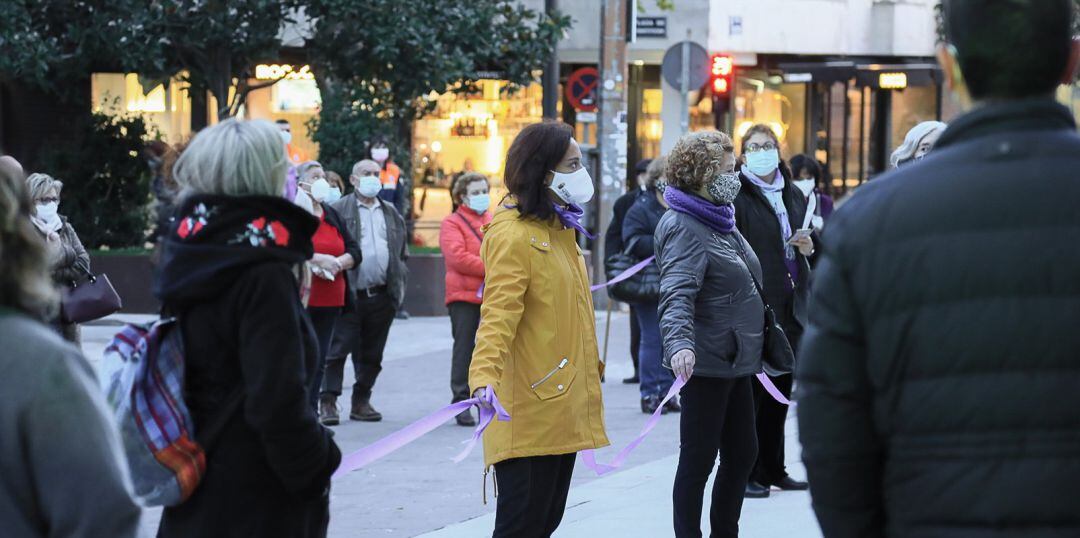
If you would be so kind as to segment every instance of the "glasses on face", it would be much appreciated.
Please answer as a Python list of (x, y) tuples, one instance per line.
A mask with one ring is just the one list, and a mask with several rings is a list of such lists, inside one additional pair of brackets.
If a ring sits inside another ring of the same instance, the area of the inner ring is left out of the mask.
[(44, 197), (46, 198), (41, 198), (36, 201), (40, 204), (58, 203), (60, 200), (56, 197)]
[(746, 153), (754, 153), (762, 151), (767, 151), (776, 150), (777, 146), (771, 141), (763, 144), (751, 143), (746, 146)]

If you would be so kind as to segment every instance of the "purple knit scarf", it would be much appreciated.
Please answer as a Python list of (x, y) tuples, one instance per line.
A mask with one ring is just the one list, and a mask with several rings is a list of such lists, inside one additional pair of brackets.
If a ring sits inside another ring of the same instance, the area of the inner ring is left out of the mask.
[(702, 222), (717, 232), (729, 234), (735, 230), (735, 212), (732, 204), (716, 205), (699, 196), (686, 193), (669, 185), (664, 191), (664, 199), (673, 210), (690, 215)]
[(573, 203), (568, 204), (565, 208), (559, 203), (553, 202), (553, 206), (562, 225), (567, 228), (573, 228), (580, 232), (589, 239), (595, 239), (594, 235), (584, 228), (580, 221), (584, 214), (583, 208)]

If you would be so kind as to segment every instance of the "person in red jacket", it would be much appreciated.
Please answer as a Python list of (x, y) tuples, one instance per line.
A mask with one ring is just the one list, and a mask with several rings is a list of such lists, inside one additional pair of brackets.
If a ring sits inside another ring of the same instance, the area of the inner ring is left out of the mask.
[[(480, 252), (484, 226), (491, 222), (489, 184), (487, 177), (477, 172), (467, 172), (458, 177), (452, 186), (451, 194), (458, 209), (443, 220), (440, 233), (440, 245), (446, 265), (446, 304), (449, 310), (454, 341), (452, 356), (451, 377), (452, 403), (470, 398), (468, 376), (476, 335), (480, 320), (480, 308), (485, 271)], [(475, 426), (476, 422), (470, 411), (466, 409), (455, 418), (460, 426)]]

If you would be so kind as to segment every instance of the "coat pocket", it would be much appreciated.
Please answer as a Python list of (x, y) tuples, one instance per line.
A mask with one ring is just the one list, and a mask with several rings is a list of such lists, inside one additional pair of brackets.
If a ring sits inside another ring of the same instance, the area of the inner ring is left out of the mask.
[(548, 400), (556, 398), (568, 392), (573, 382), (576, 377), (577, 371), (576, 367), (569, 362), (568, 358), (564, 357), (548, 372), (543, 376), (532, 383), (530, 387), (540, 400)]

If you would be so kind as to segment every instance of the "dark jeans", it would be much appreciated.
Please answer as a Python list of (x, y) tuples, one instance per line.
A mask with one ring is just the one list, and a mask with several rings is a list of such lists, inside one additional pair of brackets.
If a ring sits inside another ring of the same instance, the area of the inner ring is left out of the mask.
[(319, 393), (325, 373), (325, 364), (334, 330), (335, 324), (341, 314), (341, 307), (309, 307), (307, 311), (317, 338), (318, 348), (318, 359), (315, 376), (309, 385), (309, 399), (313, 407), (317, 409)]
[(639, 364), (640, 330), (635, 308), (632, 304), (630, 307), (630, 339), (631, 357), (635, 376), (639, 376)]
[(700, 526), (704, 489), (718, 455), (720, 460), (712, 493), (710, 520), (713, 537), (737, 537), (739, 520), (748, 478), (757, 455), (757, 441), (754, 428), (754, 404), (750, 377), (729, 379), (692, 376), (681, 392), (682, 413), (680, 419), (680, 455), (674, 484), (673, 499), (674, 529), (676, 538), (702, 537)]
[(495, 528), (492, 538), (548, 538), (558, 528), (563, 516), (576, 458), (576, 453), (561, 455), (527, 457), (505, 460), (494, 465), (498, 494)]
[[(757, 422), (756, 426), (759, 448), (758, 458), (751, 475), (751, 480), (766, 486), (774, 485), (788, 476), (785, 464), (785, 425), (789, 407), (778, 402), (766, 392), (759, 382), (755, 381), (753, 385)], [(801, 335), (801, 329), (790, 315), (781, 316), (780, 322), (790, 343), (797, 354), (797, 345)], [(794, 376), (788, 374), (769, 378), (785, 397), (790, 400)], [(785, 312), (786, 308), (778, 312)]]
[(353, 402), (369, 401), (376, 380), (382, 369), (383, 354), (389, 331), (395, 315), (395, 308), (390, 296), (384, 292), (368, 298), (362, 294), (358, 297), (353, 310), (345, 312), (340, 316), (335, 326), (330, 352), (326, 361), (326, 371), (321, 394), (339, 396), (342, 390), (345, 357), (351, 353), (355, 374), (355, 381), (353, 387)]
[(640, 394), (642, 398), (657, 396), (662, 397), (667, 393), (674, 381), (674, 377), (671, 371), (664, 368), (662, 364), (663, 350), (662, 340), (660, 329), (657, 303), (640, 303), (635, 305), (634, 312), (637, 319), (640, 335), (639, 352), (638, 356), (639, 362)]
[(452, 402), (458, 402), (469, 398), (469, 370), (480, 320), (480, 305), (466, 302), (452, 302), (448, 306), (452, 326), (453, 344), (450, 383), (452, 394)]

